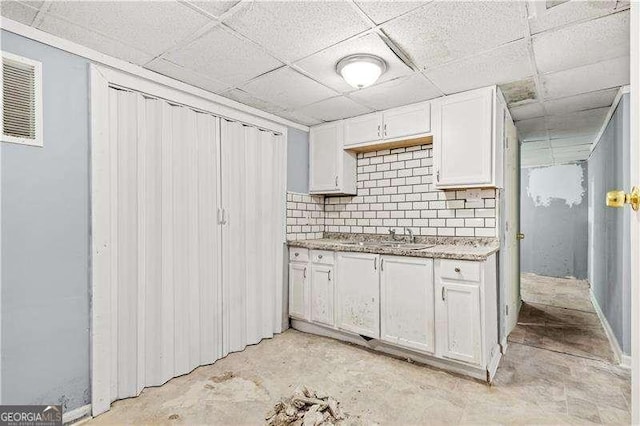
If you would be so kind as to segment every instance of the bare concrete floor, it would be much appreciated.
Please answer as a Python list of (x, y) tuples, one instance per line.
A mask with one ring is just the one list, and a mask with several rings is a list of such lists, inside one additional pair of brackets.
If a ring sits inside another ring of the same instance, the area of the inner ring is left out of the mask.
[(290, 330), (238, 353), (232, 354), (210, 366), (201, 367), (160, 387), (145, 389), (139, 397), (115, 402), (110, 411), (90, 421), (94, 424), (179, 424), (255, 425), (264, 424), (264, 414), (282, 397), (290, 395), (296, 384), (305, 384), (316, 389), (323, 389), (339, 400), (354, 424), (390, 424), (394, 425), (443, 424), (583, 424), (588, 423), (629, 424), (630, 383), (628, 371), (604, 362), (567, 355), (519, 344), (511, 344), (498, 372), (493, 386), (420, 365), (374, 353), (361, 348), (329, 339)]

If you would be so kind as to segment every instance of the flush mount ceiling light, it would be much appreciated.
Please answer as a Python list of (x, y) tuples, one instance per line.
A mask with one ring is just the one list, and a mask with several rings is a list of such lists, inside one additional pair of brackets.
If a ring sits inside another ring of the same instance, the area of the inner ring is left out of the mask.
[(342, 59), (337, 63), (336, 70), (348, 84), (355, 88), (360, 89), (371, 85), (376, 82), (381, 75), (386, 71), (387, 66), (384, 60), (374, 55), (362, 54), (357, 54), (348, 56)]

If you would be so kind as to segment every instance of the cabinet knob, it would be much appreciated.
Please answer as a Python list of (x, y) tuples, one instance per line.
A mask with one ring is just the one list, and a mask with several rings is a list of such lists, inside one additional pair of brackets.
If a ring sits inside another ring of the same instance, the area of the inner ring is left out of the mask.
[(453, 270), (457, 273), (460, 273), (461, 271), (462, 270), (458, 267), (457, 267)]
[(323, 255), (318, 255), (318, 258), (321, 259), (323, 258)]
[(300, 256), (299, 255), (299, 253), (297, 252), (293, 255), (296, 257)]

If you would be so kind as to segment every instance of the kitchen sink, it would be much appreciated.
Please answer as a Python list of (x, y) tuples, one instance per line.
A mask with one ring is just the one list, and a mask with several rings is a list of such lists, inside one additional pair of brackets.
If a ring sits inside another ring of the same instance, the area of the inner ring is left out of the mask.
[(356, 242), (343, 242), (339, 244), (349, 246), (372, 247), (382, 247), (397, 248), (409, 250), (422, 250), (433, 247), (435, 245), (431, 244), (410, 243), (395, 241), (360, 241)]

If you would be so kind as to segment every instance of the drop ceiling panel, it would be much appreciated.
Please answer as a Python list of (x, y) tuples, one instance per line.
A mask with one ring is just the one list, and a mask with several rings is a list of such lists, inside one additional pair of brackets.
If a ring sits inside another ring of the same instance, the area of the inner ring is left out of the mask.
[(518, 133), (520, 140), (525, 142), (539, 140), (548, 140), (546, 120), (543, 116), (539, 118), (535, 118), (519, 121), (515, 123), (517, 127)]
[(533, 76), (525, 79), (499, 85), (502, 92), (508, 105), (518, 105), (522, 103), (528, 103), (536, 100), (539, 98)]
[(551, 139), (549, 142), (552, 148), (564, 147), (569, 146), (590, 144), (593, 142), (596, 135), (584, 135), (586, 136), (572, 137), (567, 138)]
[(529, 55), (525, 41), (521, 40), (504, 45), (490, 51), (456, 61), (426, 72), (426, 74), (434, 84), (447, 94), (454, 93), (490, 85), (520, 80), (532, 74), (532, 68), (530, 64)]
[(325, 121), (331, 121), (372, 112), (372, 110), (359, 104), (344, 96), (338, 96), (338, 97), (327, 99), (300, 109), (300, 112), (306, 115)]
[(549, 130), (582, 129), (599, 129), (604, 121), (609, 109), (607, 106), (603, 108), (600, 108), (581, 111), (563, 115), (555, 115), (547, 117), (547, 125)]
[(530, 102), (508, 108), (511, 114), (514, 121), (518, 121), (528, 119), (542, 117), (545, 115), (545, 111), (542, 105), (538, 102)]
[(289, 61), (294, 61), (330, 46), (368, 29), (367, 25), (348, 2), (325, 2), (319, 1), (305, 2), (265, 1), (247, 3), (246, 7), (234, 13), (225, 23), (242, 34), (270, 49), (277, 56)]
[(359, 90), (349, 94), (353, 99), (363, 104), (378, 110), (381, 110), (435, 98), (441, 96), (440, 91), (419, 73), (412, 76), (400, 78)]
[(210, 31), (186, 46), (165, 55), (167, 60), (232, 85), (239, 84), (281, 66), (281, 62), (268, 55), (264, 50), (248, 41), (244, 40), (221, 27), (215, 27)]
[(275, 114), (281, 117), (292, 121), (298, 123), (303, 124), (309, 126), (316, 125), (322, 123), (322, 121), (311, 117), (306, 116), (300, 112), (294, 111), (285, 111)]
[(348, 85), (340, 75), (336, 72), (336, 65), (338, 61), (346, 56), (359, 53), (363, 53), (375, 55), (385, 60), (388, 67), (387, 71), (381, 76), (378, 82), (384, 82), (395, 78), (412, 74), (414, 72), (402, 62), (397, 57), (378, 35), (373, 32), (364, 36), (345, 41), (327, 49), (303, 59), (295, 64), (321, 82), (326, 85), (340, 92), (349, 92), (355, 90), (352, 86)]
[(564, 26), (572, 23), (595, 18), (606, 15), (615, 11), (617, 0), (601, 0), (599, 1), (571, 1), (550, 9), (538, 16), (530, 18), (529, 23), (532, 34), (536, 34), (540, 32)]
[(542, 73), (554, 72), (611, 59), (629, 54), (630, 45), (629, 34), (629, 10), (556, 30), (543, 33), (533, 37), (533, 48), (538, 69)]
[(629, 84), (629, 56), (622, 57), (559, 72), (542, 75), (541, 80), (543, 85), (546, 99), (550, 99), (561, 98), (603, 89), (614, 88)]
[(246, 105), (265, 111), (278, 114), (284, 111), (282, 108), (269, 102), (256, 97), (240, 89), (233, 89), (228, 91), (221, 93), (221, 95)]
[(610, 106), (619, 90), (616, 88), (585, 93), (569, 97), (556, 99), (547, 101), (544, 104), (547, 113), (551, 115), (559, 115), (584, 110)]
[(547, 140), (543, 140), (545, 141), (534, 141), (526, 142), (521, 144), (521, 152), (529, 151), (533, 151), (543, 149), (547, 149), (551, 147), (551, 143)]
[(334, 97), (337, 93), (332, 90), (293, 70), (287, 66), (259, 77), (243, 86), (243, 90), (261, 99), (265, 99), (285, 109), (295, 109), (305, 105), (311, 104), (327, 98)]
[(62, 38), (91, 48), (108, 55), (136, 64), (141, 65), (149, 61), (154, 58), (147, 53), (138, 50), (113, 39), (106, 37), (76, 25), (67, 22), (50, 15), (45, 15), (44, 19), (37, 28)]
[(169, 77), (176, 79), (211, 92), (217, 93), (226, 89), (229, 88), (229, 85), (206, 76), (166, 60), (159, 58), (157, 58), (144, 66), (146, 68)]
[(429, 1), (360, 1), (356, 3), (365, 14), (377, 24), (380, 24), (406, 13), (419, 7), (426, 5)]
[(524, 37), (525, 2), (440, 2), (436, 1), (383, 25), (384, 32), (402, 48), (421, 67), (430, 68), (504, 44)]
[(51, 3), (49, 12), (91, 30), (124, 42), (137, 49), (153, 55), (158, 55), (209, 22), (210, 19), (183, 4), (172, 1), (154, 1), (150, 2), (130, 1), (56, 1)]
[(190, 1), (188, 2), (204, 10), (214, 16), (219, 17), (226, 12), (240, 1), (222, 1), (216, 0), (214, 1)]
[(43, 2), (29, 2), (27, 5), (17, 1), (0, 1), (0, 15), (5, 17), (28, 25), (32, 24), (38, 12), (38, 8), (42, 5)]

